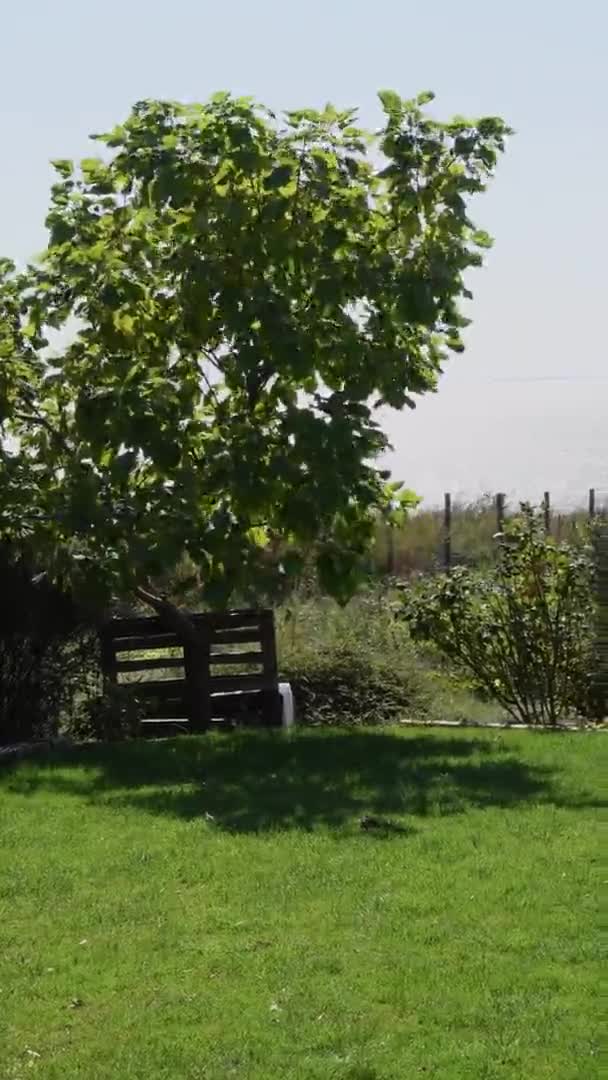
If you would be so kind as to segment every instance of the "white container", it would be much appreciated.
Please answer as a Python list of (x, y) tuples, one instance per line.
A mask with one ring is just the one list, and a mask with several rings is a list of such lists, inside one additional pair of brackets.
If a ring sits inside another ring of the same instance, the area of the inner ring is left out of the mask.
[(282, 711), (282, 726), (286, 729), (292, 728), (295, 724), (295, 709), (293, 695), (290, 683), (279, 683), (278, 688), (281, 697)]

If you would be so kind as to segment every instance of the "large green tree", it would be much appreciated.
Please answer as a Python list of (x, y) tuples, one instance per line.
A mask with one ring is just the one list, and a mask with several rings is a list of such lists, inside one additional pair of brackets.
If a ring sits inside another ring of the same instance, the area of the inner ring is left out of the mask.
[(220, 93), (201, 106), (149, 100), (137, 104), (124, 124), (96, 138), (102, 155), (79, 162), (55, 160), (47, 249), (37, 265), (18, 273), (9, 261), (0, 262), (0, 534), (32, 549), (50, 573), (96, 581), (107, 592), (148, 594), (161, 572), (187, 551), (200, 571), (205, 596), (218, 604), (259, 574), (267, 550), (281, 548), (284, 572), (298, 568), (301, 550), (315, 548), (322, 583), (340, 599), (352, 592), (377, 511), (393, 495), (376, 463), (387, 442), (376, 421), (379, 406), (411, 407), (413, 396), (435, 389), (447, 353), (462, 350), (460, 300), (470, 296), (464, 279), (491, 241), (468, 217), (471, 197), (484, 190), (509, 131), (499, 118), (438, 122), (428, 114), (429, 93), (409, 102), (386, 90), (380, 94), (386, 122), (376, 135), (359, 130), (354, 111), (303, 109), (278, 117), (249, 100)]

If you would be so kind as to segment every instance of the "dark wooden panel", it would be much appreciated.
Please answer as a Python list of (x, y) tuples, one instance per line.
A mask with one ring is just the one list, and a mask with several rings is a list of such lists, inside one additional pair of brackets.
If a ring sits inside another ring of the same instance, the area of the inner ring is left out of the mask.
[(190, 727), (188, 720), (184, 718), (168, 718), (156, 717), (144, 719), (141, 723), (140, 732), (143, 736), (151, 738), (171, 737), (190, 732)]
[[(270, 726), (280, 726), (280, 713), (272, 707), (271, 698), (276, 698), (280, 705), (280, 696), (271, 692), (251, 691), (240, 694), (224, 694), (212, 697), (210, 703), (208, 726), (219, 719), (232, 720), (238, 723), (258, 723), (263, 720)], [(188, 730), (194, 730), (188, 720), (186, 707), (182, 700), (167, 700), (150, 702), (145, 714), (144, 725), (147, 720), (152, 725), (153, 721), (174, 722), (183, 726), (187, 726)]]
[(166, 632), (165, 626), (158, 616), (134, 616), (136, 617), (112, 619), (105, 625), (104, 630), (109, 633), (112, 637), (120, 637), (152, 633), (157, 632)]
[(278, 689), (278, 666), (276, 650), (276, 640), (273, 613), (268, 611), (263, 614), (261, 629), (261, 646), (264, 659), (264, 674), (270, 691), (265, 696), (265, 704), (263, 714), (264, 722), (269, 726), (280, 726), (282, 722), (282, 701)]
[(253, 691), (248, 693), (238, 694), (229, 694), (211, 697), (211, 718), (229, 718), (245, 723), (262, 720), (269, 726), (280, 726), (281, 721), (280, 712), (280, 695), (273, 691)]
[(257, 664), (258, 665), (262, 664), (263, 657), (261, 651), (248, 651), (244, 652), (224, 653), (211, 653), (210, 658), (211, 665)]
[(185, 692), (188, 718), (193, 732), (206, 731), (209, 724), (210, 716), (209, 710), (210, 698), (209, 692), (210, 658), (209, 640), (208, 633), (199, 632), (199, 641), (197, 647), (189, 643), (184, 646), (185, 671), (186, 683)]
[(150, 702), (145, 711), (144, 720), (164, 719), (179, 720), (185, 723), (188, 722), (187, 711), (184, 701), (181, 699), (176, 700), (158, 701)]
[(170, 698), (183, 698), (184, 694), (184, 679), (168, 679), (166, 680), (160, 680), (136, 682), (129, 684), (133, 689), (134, 696), (144, 701), (156, 697), (165, 699)]
[(99, 635), (100, 646), (101, 650), (101, 658), (104, 681), (111, 683), (116, 682), (117, 676), (117, 669), (115, 652), (110, 634), (104, 629)]
[(155, 634), (148, 635), (130, 636), (115, 638), (113, 642), (113, 647), (116, 652), (135, 651), (146, 650), (156, 648), (182, 648), (181, 644), (177, 639), (176, 635), (171, 633)]
[[(163, 730), (173, 721), (182, 726), (187, 719), (191, 731), (205, 730), (213, 717), (230, 717), (241, 723), (262, 721), (270, 725), (280, 723), (280, 696), (277, 689), (277, 665), (273, 616), (271, 611), (238, 611), (219, 614), (199, 613), (192, 616), (199, 643), (183, 643), (156, 615), (114, 620), (105, 626), (102, 636), (106, 677), (141, 672), (143, 677), (127, 684), (143, 703), (148, 719), (162, 721)], [(180, 655), (118, 659), (121, 654), (152, 650), (179, 650)], [(264, 668), (256, 674), (228, 673), (238, 665)], [(159, 679), (157, 673), (167, 671), (177, 674), (177, 669), (184, 669), (184, 678)], [(226, 674), (210, 674), (218, 666), (228, 670)], [(229, 652), (229, 646), (236, 646), (238, 651)], [(149, 682), (144, 673), (153, 675)], [(239, 645), (249, 646), (238, 650)]]
[(261, 645), (264, 661), (264, 671), (268, 679), (276, 686), (278, 676), (278, 671), (274, 625), (273, 617), (271, 612), (265, 612), (262, 620), (261, 631)]
[(263, 613), (259, 611), (243, 610), (237, 610), (224, 613), (202, 613), (193, 617), (194, 625), (205, 625), (212, 630), (233, 629), (248, 627), (258, 627), (263, 617)]
[(148, 672), (157, 671), (166, 667), (184, 667), (184, 657), (141, 657), (141, 660), (118, 660), (116, 667), (117, 672)]
[(216, 644), (243, 643), (252, 643), (260, 641), (260, 633), (259, 628), (239, 629), (210, 630), (210, 642), (212, 646)]
[(183, 657), (157, 657), (153, 658), (145, 658), (130, 660), (119, 660), (116, 664), (116, 670), (118, 673), (156, 670), (161, 669), (184, 668), (184, 661)]
[[(206, 625), (214, 629), (223, 629), (259, 625), (262, 620), (273, 614), (267, 609), (260, 610), (242, 609), (236, 609), (232, 611), (219, 613), (211, 612), (205, 612), (191, 613), (192, 621), (197, 625)], [(166, 631), (166, 624), (157, 616), (132, 616), (134, 617), (112, 619), (103, 627), (113, 636), (127, 636)]]
[(209, 681), (211, 694), (216, 694), (220, 692), (228, 692), (240, 690), (260, 690), (269, 689), (273, 686), (262, 672), (258, 674), (250, 674), (244, 675), (240, 674), (211, 676)]
[(240, 694), (225, 694), (211, 697), (210, 713), (212, 717), (221, 717), (236, 716), (254, 711), (261, 712), (264, 705), (264, 692), (259, 690)]

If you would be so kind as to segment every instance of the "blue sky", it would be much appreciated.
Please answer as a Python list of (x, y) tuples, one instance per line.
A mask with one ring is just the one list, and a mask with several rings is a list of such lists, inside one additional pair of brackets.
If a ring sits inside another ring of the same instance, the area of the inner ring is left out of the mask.
[(78, 157), (88, 153), (87, 135), (123, 120), (133, 102), (148, 96), (201, 100), (220, 87), (253, 95), (276, 109), (327, 102), (359, 107), (361, 122), (372, 127), (379, 118), (376, 90), (387, 86), (409, 96), (429, 87), (437, 93), (436, 114), (501, 114), (516, 130), (491, 192), (479, 201), (474, 215), (497, 241), (484, 270), (473, 276), (474, 301), (466, 355), (454, 359), (437, 395), (422, 402), (415, 414), (385, 417), (396, 450), (390, 459), (397, 475), (432, 500), (447, 488), (469, 494), (491, 487), (531, 496), (549, 486), (565, 501), (591, 485), (608, 490), (608, 373), (604, 308), (606, 293), (608, 130), (608, 4), (603, 0), (484, 0), (439, 0), (427, 5), (407, 0), (310, 0), (304, 5), (269, 0), (217, 2), (134, 0), (37, 0), (5, 1), (0, 42), (0, 127), (3, 167), (0, 173), (0, 254), (23, 260), (42, 248), (52, 157)]

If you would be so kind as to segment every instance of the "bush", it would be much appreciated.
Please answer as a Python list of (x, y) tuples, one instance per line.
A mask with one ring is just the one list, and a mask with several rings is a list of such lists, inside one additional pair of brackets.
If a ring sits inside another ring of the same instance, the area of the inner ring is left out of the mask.
[(341, 609), (331, 601), (310, 597), (282, 609), (277, 620), (281, 677), (291, 682), (299, 722), (310, 724), (376, 724), (393, 722), (401, 718), (425, 715), (430, 707), (428, 683), (416, 658), (406, 630), (396, 621), (388, 596), (380, 591), (369, 591)]
[(596, 607), (594, 654), (594, 667), (590, 695), (590, 702), (594, 717), (600, 719), (608, 717), (608, 519), (597, 522), (593, 531), (595, 575), (594, 588)]
[(427, 580), (404, 593), (403, 612), (414, 638), (432, 642), (443, 654), (465, 671), (477, 688), (496, 700), (514, 720), (536, 725), (554, 725), (563, 718), (588, 709), (593, 649), (592, 569), (589, 549), (557, 544), (545, 535), (542, 517), (524, 505), (520, 516), (509, 523), (499, 537), (497, 565), (483, 574), (462, 568)]
[(86, 683), (95, 679), (98, 669), (96, 637), (88, 628), (70, 595), (51, 585), (42, 577), (35, 575), (26, 559), (13, 557), (9, 549), (5, 546), (0, 552), (0, 590), (2, 594), (0, 613), (0, 745), (54, 736), (65, 718), (80, 707), (86, 695)]
[(137, 698), (136, 687), (123, 684), (110, 684), (100, 692), (88, 699), (82, 708), (69, 725), (69, 733), (78, 740), (92, 739), (106, 741), (115, 741), (134, 737), (140, 733), (141, 721), (145, 715), (145, 708)]

